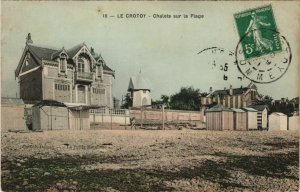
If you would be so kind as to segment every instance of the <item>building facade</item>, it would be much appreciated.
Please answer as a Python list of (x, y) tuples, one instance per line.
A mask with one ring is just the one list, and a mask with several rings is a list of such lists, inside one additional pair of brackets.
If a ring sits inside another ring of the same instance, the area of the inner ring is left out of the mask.
[(236, 88), (232, 88), (232, 86), (231, 85), (229, 89), (224, 88), (224, 90), (220, 90), (212, 91), (212, 88), (210, 88), (210, 93), (205, 97), (201, 97), (201, 106), (207, 107), (212, 106), (218, 104), (220, 104), (228, 108), (237, 108), (246, 107), (250, 105), (255, 104), (256, 101), (261, 99), (261, 96), (258, 94), (256, 85), (252, 83), (251, 83), (246, 87)]
[(142, 75), (141, 70), (138, 75), (134, 77), (131, 77), (129, 82), (128, 91), (130, 94), (132, 101), (132, 107), (139, 107), (147, 105), (151, 105), (151, 96), (150, 92), (149, 83), (147, 83), (147, 81)]
[(113, 107), (112, 90), (112, 82), (115, 72), (107, 66), (100, 54), (98, 55), (94, 52), (93, 48), (90, 49), (83, 43), (69, 49), (62, 48), (60, 49), (54, 49), (33, 45), (30, 34), (28, 34), (25, 47), (17, 68), (15, 74), (19, 81), (20, 91), (20, 98), (27, 102), (46, 100), (56, 100), (64, 103), (78, 105), (91, 105)]

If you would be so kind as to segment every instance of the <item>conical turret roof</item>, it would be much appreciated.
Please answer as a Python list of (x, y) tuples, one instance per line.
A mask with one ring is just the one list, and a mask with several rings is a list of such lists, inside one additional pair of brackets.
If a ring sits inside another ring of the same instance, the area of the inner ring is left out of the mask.
[(137, 76), (135, 76), (131, 77), (129, 82), (128, 91), (133, 90), (149, 90), (150, 92), (150, 86), (149, 81), (145, 78), (144, 77), (141, 72), (141, 69)]

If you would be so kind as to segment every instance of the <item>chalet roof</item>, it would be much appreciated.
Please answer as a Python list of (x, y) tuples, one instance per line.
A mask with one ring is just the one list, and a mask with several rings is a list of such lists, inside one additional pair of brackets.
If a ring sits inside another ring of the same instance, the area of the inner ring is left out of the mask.
[(105, 62), (101, 55), (100, 54), (96, 56), (95, 59), (96, 61), (101, 60), (105, 63)]
[(141, 72), (141, 70), (138, 75), (130, 78), (128, 89), (129, 90), (149, 90), (150, 92), (150, 87), (149, 83), (143, 76)]
[(51, 58), (53, 53), (57, 52), (58, 50), (48, 48), (33, 46), (35, 45), (28, 45), (29, 49), (33, 55), (37, 57), (40, 60), (44, 59), (48, 60), (52, 60), (52, 58)]
[(78, 51), (86, 44), (83, 43), (79, 44), (67, 50), (67, 53), (71, 59), (72, 58), (78, 53)]
[(100, 54), (99, 55), (95, 57), (95, 59), (98, 63), (98, 60), (102, 60), (103, 62), (103, 69), (109, 71), (114, 71), (112, 69), (107, 66), (105, 61)]
[[(52, 60), (56, 57), (62, 52), (65, 51), (69, 57), (67, 61), (70, 64), (74, 64), (74, 62), (72, 59), (76, 53), (78, 53), (82, 47), (86, 45), (83, 43), (80, 44), (75, 46), (71, 48), (66, 51), (64, 48), (60, 49), (56, 49), (43, 47), (31, 44), (27, 44), (27, 47), (26, 47), (21, 60), (23, 60), (24, 55), (27, 50), (26, 48), (28, 48), (28, 50), (39, 63), (41, 66), (41, 63), (42, 59), (51, 61)], [(106, 71), (110, 74), (114, 75), (114, 71), (104, 63), (103, 68)], [(17, 76), (21, 69), (22, 63), (24, 62), (20, 61), (18, 66), (15, 72), (16, 76)]]
[(220, 112), (225, 111), (232, 112), (232, 110), (222, 105), (218, 104), (219, 105), (216, 105), (206, 110), (206, 112)]
[(249, 107), (254, 109), (258, 111), (263, 111), (264, 109), (268, 109), (268, 106), (266, 105), (250, 105)]
[[(66, 53), (65, 49), (63, 48), (53, 53), (51, 57), (53, 59), (58, 57), (61, 53), (65, 52)], [(68, 54), (67, 55), (68, 57)]]
[(237, 112), (243, 112), (244, 114), (245, 111), (241, 109), (235, 108), (231, 108), (232, 111)]
[[(227, 90), (216, 90), (212, 93), (207, 96), (215, 96), (219, 95), (220, 96), (224, 96), (229, 95), (230, 91), (230, 89), (225, 89)], [(249, 88), (248, 87), (245, 87), (241, 88), (235, 88), (231, 90), (233, 91), (232, 94), (235, 95), (240, 95), (246, 92)]]
[[(247, 87), (233, 88), (232, 89), (232, 95), (241, 95), (248, 91), (248, 90), (252, 88), (257, 89), (255, 85), (251, 82)], [(217, 95), (221, 96), (225, 96), (230, 95), (230, 89), (225, 89), (221, 90), (216, 90), (213, 92), (207, 95), (207, 97), (210, 97), (219, 96)]]
[(242, 107), (241, 109), (245, 110), (243, 111), (252, 112), (257, 112), (257, 110), (249, 107)]

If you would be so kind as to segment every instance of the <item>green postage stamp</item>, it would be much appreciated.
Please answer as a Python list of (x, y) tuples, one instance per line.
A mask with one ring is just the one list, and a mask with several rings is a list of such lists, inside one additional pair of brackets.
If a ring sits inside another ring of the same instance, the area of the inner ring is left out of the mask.
[(235, 20), (238, 31), (241, 41), (243, 53), (246, 60), (256, 57), (282, 51), (282, 47), (280, 42), (280, 38), (275, 21), (271, 5), (266, 6), (252, 9), (235, 14), (234, 15)]

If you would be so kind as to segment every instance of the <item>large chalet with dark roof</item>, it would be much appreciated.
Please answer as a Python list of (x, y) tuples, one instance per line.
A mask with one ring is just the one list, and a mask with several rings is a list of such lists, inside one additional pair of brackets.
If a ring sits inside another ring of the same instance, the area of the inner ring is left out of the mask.
[(44, 100), (55, 100), (72, 105), (91, 105), (113, 107), (112, 90), (112, 79), (114, 78), (115, 72), (107, 66), (100, 54), (98, 55), (94, 52), (93, 48), (90, 49), (83, 43), (69, 49), (62, 48), (60, 49), (54, 49), (33, 45), (30, 34), (28, 34), (25, 48), (14, 75), (18, 78), (20, 87), (20, 98), (29, 103)]
[(250, 106), (250, 105), (255, 104), (255, 102), (261, 99), (261, 95), (257, 92), (257, 88), (255, 84), (251, 83), (246, 87), (234, 88), (230, 87), (229, 89), (224, 88), (224, 90), (218, 90), (212, 91), (212, 88), (210, 88), (210, 92), (206, 97), (202, 97), (201, 100), (201, 106), (209, 107), (218, 104), (220, 104), (226, 107), (231, 108), (238, 108)]

